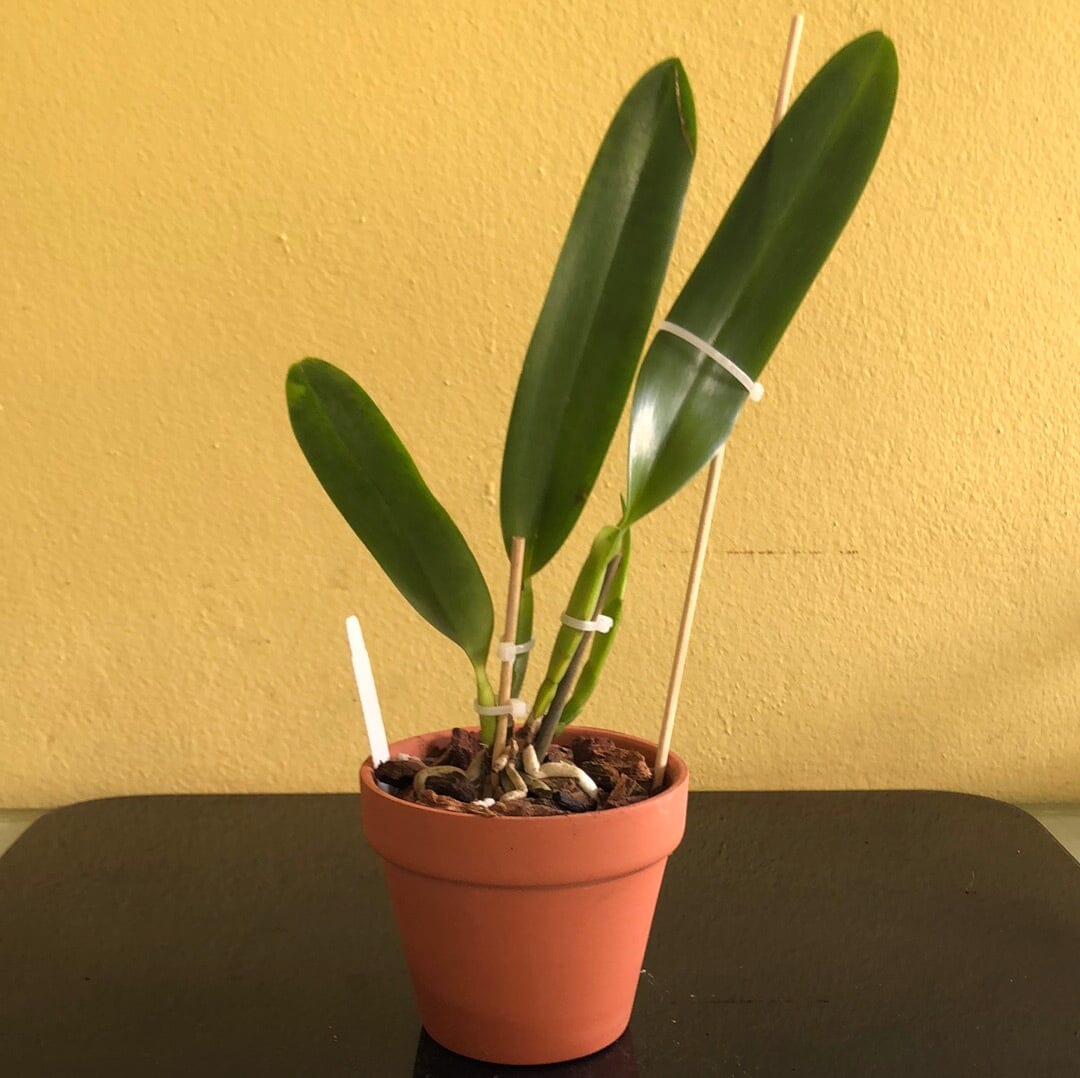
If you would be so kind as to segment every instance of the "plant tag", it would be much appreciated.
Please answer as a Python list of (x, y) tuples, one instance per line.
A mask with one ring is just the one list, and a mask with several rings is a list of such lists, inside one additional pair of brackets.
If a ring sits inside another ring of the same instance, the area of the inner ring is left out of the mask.
[(373, 764), (375, 767), (389, 759), (389, 749), (370, 661), (359, 622), (356, 616), (350, 615), (346, 620), (346, 629), (352, 660), (352, 664)]

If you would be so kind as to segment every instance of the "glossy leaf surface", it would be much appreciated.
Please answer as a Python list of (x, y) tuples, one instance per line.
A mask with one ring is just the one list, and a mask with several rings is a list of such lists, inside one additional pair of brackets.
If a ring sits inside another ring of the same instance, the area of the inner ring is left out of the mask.
[(407, 600), (432, 625), (460, 646), (477, 667), (485, 663), (493, 629), (493, 611), (491, 598), (476, 561), (459, 529), (425, 484), (414, 462), (382, 413), (359, 385), (336, 367), (319, 359), (306, 359), (290, 367), (286, 387), (291, 425), (305, 457), (338, 510)]
[[(870, 33), (846, 45), (818, 72), (790, 109), (761, 152), (667, 319), (712, 345), (753, 378), (757, 379), (851, 214), (875, 164), (891, 118), (897, 85), (897, 60), (891, 41), (880, 33)], [(624, 524), (641, 518), (681, 488), (724, 444), (748, 392), (710, 358), (672, 334), (659, 332), (650, 346), (639, 375), (632, 408), (628, 500)]]
[(691, 91), (680, 62), (671, 59), (648, 71), (631, 90), (610, 125), (581, 194), (524, 362), (507, 433), (501, 479), (500, 514), (507, 549), (514, 534), (526, 537), (525, 575), (536, 573), (558, 551), (573, 527), (591, 491), (629, 393), (665, 273), (694, 156), (695, 123)]

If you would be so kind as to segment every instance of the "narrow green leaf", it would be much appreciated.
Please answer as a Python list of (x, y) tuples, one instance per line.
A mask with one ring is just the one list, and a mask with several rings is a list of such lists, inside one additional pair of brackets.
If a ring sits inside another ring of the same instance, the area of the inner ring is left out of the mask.
[(338, 510), (407, 600), (432, 625), (460, 646), (478, 668), (486, 661), (493, 628), (493, 610), (490, 596), (476, 561), (460, 531), (426, 485), (409, 454), (371, 398), (349, 376), (323, 360), (307, 359), (290, 367), (285, 388), (292, 427), (305, 457)]
[[(855, 40), (838, 52), (809, 83), (764, 147), (667, 319), (716, 347), (750, 376), (757, 379), (850, 216), (871, 173), (889, 125), (897, 86), (897, 63), (893, 44), (876, 31)], [(659, 332), (648, 351), (635, 389), (631, 426), (627, 523), (641, 518), (681, 488), (722, 446), (748, 393), (710, 358), (671, 334)]]
[(673, 58), (652, 69), (633, 87), (612, 121), (585, 184), (524, 361), (508, 429), (501, 478), (500, 515), (507, 550), (514, 534), (526, 538), (526, 576), (538, 572), (566, 540), (590, 493), (624, 407), (660, 291), (675, 234), (694, 156), (695, 122), (691, 90), (681, 64)]

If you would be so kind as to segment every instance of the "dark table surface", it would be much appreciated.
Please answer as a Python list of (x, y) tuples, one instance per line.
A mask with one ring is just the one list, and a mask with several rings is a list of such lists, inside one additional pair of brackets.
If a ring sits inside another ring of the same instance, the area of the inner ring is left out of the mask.
[(649, 1076), (1080, 1076), (1080, 867), (1032, 818), (1010, 806), (976, 797), (924, 792), (816, 793), (693, 793), (687, 835), (668, 867), (630, 1029), (615, 1046), (586, 1060), (551, 1068), (508, 1068), (470, 1062), (441, 1049), (421, 1033), (377, 861), (362, 840), (356, 795), (164, 796), (88, 802), (53, 812), (36, 822), (0, 861), (0, 1075), (16, 1076), (466, 1076), (556, 1074), (565, 1078)]

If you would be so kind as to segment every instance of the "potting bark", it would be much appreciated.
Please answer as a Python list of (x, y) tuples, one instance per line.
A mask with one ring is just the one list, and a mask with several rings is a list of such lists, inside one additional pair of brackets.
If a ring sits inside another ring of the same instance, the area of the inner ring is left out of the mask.
[[(576, 736), (569, 745), (552, 745), (543, 763), (573, 764), (596, 785), (595, 791), (582, 788), (589, 783), (580, 777), (527, 775), (528, 792), (493, 789), (491, 783), (501, 781), (488, 775), (489, 754), (474, 731), (455, 728), (448, 740), (435, 741), (427, 746), (423, 760), (412, 758), (390, 760), (376, 768), (376, 778), (390, 786), (395, 796), (452, 812), (468, 811), (476, 815), (527, 817), (563, 815), (618, 808), (649, 798), (653, 773), (641, 752), (619, 746), (610, 738), (588, 735)], [(520, 738), (509, 741), (519, 755), (525, 744)], [(483, 804), (484, 794), (495, 794), (492, 805)]]

